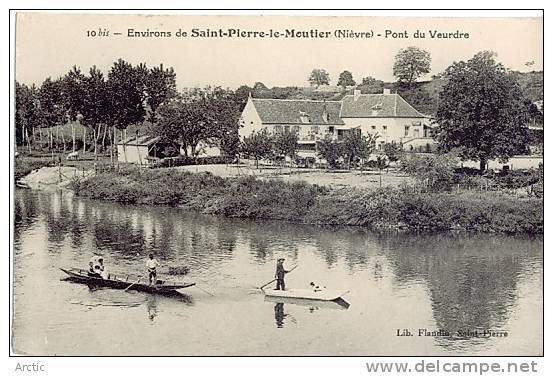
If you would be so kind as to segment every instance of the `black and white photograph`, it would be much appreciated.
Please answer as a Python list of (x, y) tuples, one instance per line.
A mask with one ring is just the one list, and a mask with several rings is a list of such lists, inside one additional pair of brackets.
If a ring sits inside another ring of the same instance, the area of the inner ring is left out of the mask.
[(519, 356), (544, 356), (544, 13), (535, 11), (533, 16), (460, 16), (438, 17), (379, 15), (296, 15), (150, 12), (40, 11), (14, 11), (10, 132), (11, 181), (10, 350), (14, 356), (180, 356), (186, 357)]

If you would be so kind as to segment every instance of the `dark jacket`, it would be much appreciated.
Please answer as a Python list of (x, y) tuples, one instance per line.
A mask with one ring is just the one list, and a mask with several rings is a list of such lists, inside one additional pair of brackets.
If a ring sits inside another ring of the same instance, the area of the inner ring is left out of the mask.
[(282, 264), (278, 263), (276, 267), (276, 270), (275, 275), (277, 279), (284, 279), (284, 276), (286, 272)]

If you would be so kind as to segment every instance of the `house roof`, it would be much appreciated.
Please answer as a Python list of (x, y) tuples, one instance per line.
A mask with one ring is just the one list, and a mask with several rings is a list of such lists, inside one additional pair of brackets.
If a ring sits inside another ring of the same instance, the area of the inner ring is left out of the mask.
[(144, 136), (139, 136), (137, 140), (136, 136), (132, 137), (128, 137), (127, 139), (118, 142), (117, 145), (144, 146), (149, 146), (155, 143), (159, 140), (159, 137), (155, 137), (148, 135), (142, 135)]
[(348, 95), (343, 98), (340, 117), (345, 118), (398, 118), (422, 118), (426, 117), (409, 104), (399, 94), (359, 94), (356, 100), (354, 95)]
[[(251, 99), (263, 124), (273, 124), (324, 125), (341, 125), (345, 123), (339, 117), (341, 102), (337, 101), (292, 100), (274, 99)], [(328, 121), (323, 115), (325, 108), (328, 115)], [(308, 118), (308, 122), (302, 121), (302, 115), (308, 115), (303, 119)]]

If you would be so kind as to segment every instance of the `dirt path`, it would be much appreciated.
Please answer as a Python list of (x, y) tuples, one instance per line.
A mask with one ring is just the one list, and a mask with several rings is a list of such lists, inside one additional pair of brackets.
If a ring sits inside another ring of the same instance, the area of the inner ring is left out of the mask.
[(63, 166), (61, 167), (43, 167), (30, 173), (21, 179), (21, 183), (31, 188), (36, 189), (63, 188), (70, 184), (71, 180), (76, 177), (81, 178), (85, 178), (90, 176), (95, 172), (92, 170), (85, 170), (74, 167), (69, 167)]

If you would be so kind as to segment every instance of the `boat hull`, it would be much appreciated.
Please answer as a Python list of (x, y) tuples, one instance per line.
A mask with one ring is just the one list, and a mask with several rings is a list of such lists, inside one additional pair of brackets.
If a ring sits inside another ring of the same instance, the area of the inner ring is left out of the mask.
[(286, 290), (263, 290), (265, 296), (270, 297), (302, 299), (313, 300), (328, 301), (332, 301), (337, 299), (341, 297), (349, 292), (348, 290), (331, 290), (325, 289), (316, 292), (311, 289), (290, 289)]
[(116, 289), (125, 289), (157, 294), (173, 294), (177, 292), (177, 290), (193, 286), (196, 284), (194, 283), (188, 283), (180, 284), (172, 283), (170, 284), (164, 283), (160, 285), (151, 285), (138, 282), (131, 277), (124, 279), (109, 275), (109, 279), (89, 276), (87, 271), (82, 269), (60, 269), (69, 276), (66, 278), (74, 282), (86, 284), (90, 286), (106, 287)]

